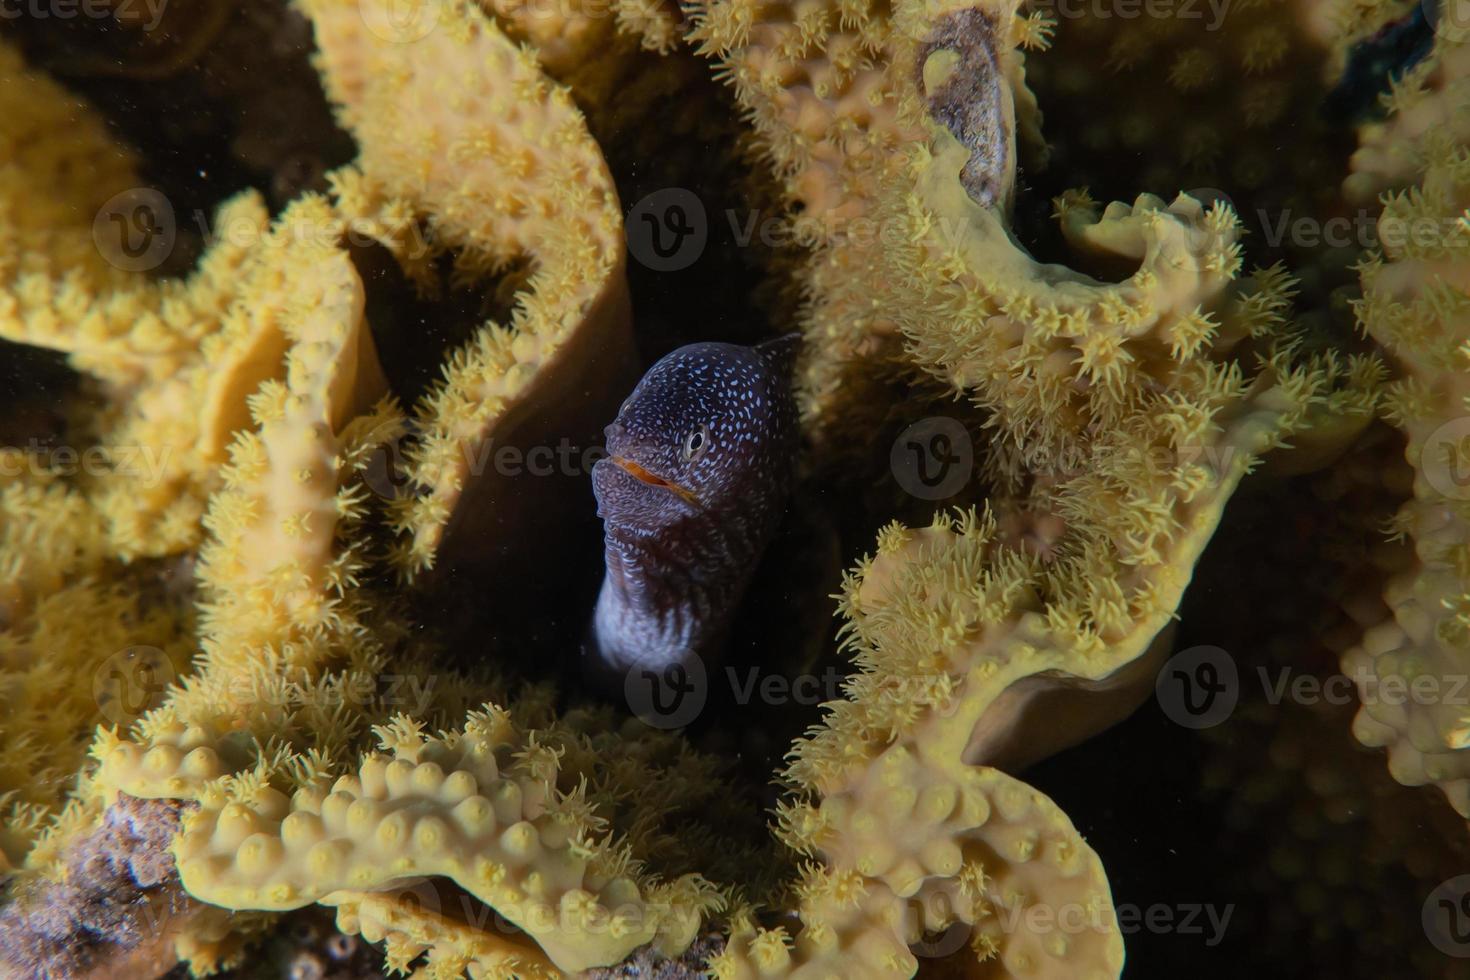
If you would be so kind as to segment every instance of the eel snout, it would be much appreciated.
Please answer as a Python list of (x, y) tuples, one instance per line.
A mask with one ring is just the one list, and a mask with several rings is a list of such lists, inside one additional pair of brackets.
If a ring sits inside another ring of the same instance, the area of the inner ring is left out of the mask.
[(615, 455), (609, 457), (610, 462), (619, 467), (644, 484), (668, 489), (689, 503), (698, 506), (699, 502), (694, 492), (649, 470), (630, 458)]

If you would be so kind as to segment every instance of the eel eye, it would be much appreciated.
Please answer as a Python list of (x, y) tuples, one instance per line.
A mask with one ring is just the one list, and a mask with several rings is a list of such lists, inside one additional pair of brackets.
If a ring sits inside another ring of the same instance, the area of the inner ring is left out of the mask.
[(692, 461), (702, 454), (708, 446), (709, 438), (707, 427), (702, 424), (700, 427), (690, 432), (686, 435), (683, 447), (683, 456), (686, 461)]

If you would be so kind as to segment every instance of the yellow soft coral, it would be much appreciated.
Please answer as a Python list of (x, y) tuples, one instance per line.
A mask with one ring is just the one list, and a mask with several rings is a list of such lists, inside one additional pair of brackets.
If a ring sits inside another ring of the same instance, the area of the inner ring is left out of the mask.
[[(0, 335), (62, 351), (100, 382), (109, 405), (88, 419), (103, 447), (133, 442), (174, 451), (153, 495), (116, 473), (70, 485), (42, 472), (4, 484), (3, 514), (42, 517), (43, 548), (28, 556), (26, 531), (3, 528), (0, 609), (18, 625), (0, 637), (0, 657), (74, 611), (73, 632), (128, 606), (101, 586), (58, 591), (72, 573), (117, 578), (107, 559), (199, 546), (200, 614), (193, 672), (132, 730), (99, 732), (75, 798), (31, 850), (27, 873), (63, 873), (63, 852), (124, 794), (197, 803), (173, 849), (187, 891), (229, 909), (183, 931), (176, 949), (206, 971), (270, 910), (335, 905), (340, 928), (385, 943), (389, 967), (441, 976), (539, 976), (615, 963), (642, 945), (680, 952), (725, 898), (698, 871), (746, 860), (729, 880), (756, 881), (783, 862), (726, 846), (717, 825), (733, 810), (713, 769), (675, 737), (616, 729), (610, 713), (572, 711), (558, 720), (535, 691), (465, 715), (491, 694), (434, 667), (453, 687), (409, 715), (393, 715), (374, 685), (383, 672), (430, 670), (378, 586), (382, 530), (398, 532), (386, 562), (409, 577), (444, 559), (450, 534), (478, 526), (496, 546), (533, 535), (494, 473), (477, 472), (488, 446), (606, 417), (570, 395), (607, 395), (630, 344), (621, 223), (610, 173), (569, 92), (605, 109), (612, 64), (597, 57), (610, 28), (581, 5), (542, 21), (514, 3), (415, 2), (405, 12), (430, 30), (400, 37), (352, 0), (300, 0), (315, 29), (323, 80), (362, 156), (271, 222), (250, 194), (225, 207), (226, 234), (185, 283), (153, 282), (98, 261), (86, 222), (101, 191), (37, 176), (17, 142), (17, 177), (45, 191), (41, 204), (0, 190), (0, 230), (24, 267), (0, 277)], [(953, 951), (966, 969), (1018, 976), (1117, 976), (1123, 949), (1100, 859), (1051, 800), (998, 769), (1039, 759), (1122, 718), (1147, 691), (1181, 594), (1227, 500), (1259, 454), (1304, 442), (1309, 462), (1330, 454), (1369, 420), (1379, 366), (1370, 358), (1302, 355), (1286, 314), (1292, 281), (1277, 268), (1239, 279), (1238, 224), (1229, 208), (1146, 195), (1100, 208), (1082, 191), (1058, 197), (1056, 218), (1078, 265), (1123, 271), (1113, 282), (1033, 259), (1007, 226), (1021, 143), (1038, 135), (1018, 48), (1043, 45), (1051, 25), (1009, 4), (718, 1), (697, 6), (694, 36), (732, 81), (772, 172), (808, 218), (803, 399), (815, 454), (830, 459), (874, 412), (903, 412), (873, 379), (949, 389), (989, 445), (983, 468), (991, 509), (915, 531), (891, 524), (842, 589), (847, 640), (859, 670), (791, 757), (778, 835), (803, 866), (782, 926), (737, 904), (716, 975), (911, 975), (921, 953), (963, 936)], [(349, 232), (381, 243), (425, 294), (450, 283), (517, 297), (515, 312), (455, 352), (409, 426), (384, 394)], [(1405, 420), (1444, 411), (1458, 355), (1399, 312), (1396, 274), (1368, 266), (1370, 329), (1430, 364), (1431, 394), (1405, 383), (1394, 405)], [(94, 165), (109, 180), (131, 182), (130, 164), (91, 121), (68, 144), (57, 90), (12, 63), (21, 118), (35, 121), (36, 159)], [(373, 451), (406, 436), (415, 492), (378, 510), (363, 482)], [(628, 0), (616, 6), (617, 25), (662, 51), (680, 24), (672, 8)], [(1169, 75), (1181, 92), (1218, 82), (1218, 53), (1184, 50)], [(1281, 61), (1281, 36), (1262, 27), (1241, 55), (1253, 73)], [(38, 826), (28, 809), (2, 844), (17, 856)], [(68, 737), (26, 708), (17, 717), (52, 741)], [(1458, 316), (1455, 297), (1434, 290), (1426, 306)], [(32, 703), (47, 694), (41, 674), (19, 683)], [(86, 539), (106, 519), (107, 549)], [(358, 754), (372, 725), (380, 750)]]
[(1470, 45), (1463, 44), (1462, 29), (1447, 23), (1436, 31), (1442, 36), (1430, 56), (1397, 77), (1382, 100), (1389, 112), (1387, 119), (1366, 123), (1359, 129), (1359, 144), (1350, 161), (1350, 172), (1343, 184), (1344, 195), (1356, 204), (1372, 204), (1386, 191), (1400, 191), (1416, 184), (1423, 176), (1432, 154), (1470, 142)]
[[(915, 364), (989, 413), (1001, 447), (1028, 465), (1054, 465), (1079, 453), (1088, 427), (1120, 425), (1162, 386), (1192, 397), (1207, 392), (1220, 376), (1198, 362), (1225, 353), (1266, 326), (1245, 307), (1245, 297), (1274, 288), (1269, 280), (1233, 288), (1240, 266), (1237, 220), (1227, 207), (1205, 208), (1185, 195), (1170, 203), (1148, 195), (1100, 210), (1083, 194), (1066, 195), (1056, 202), (1064, 233), (1083, 258), (1130, 265), (1129, 278), (1113, 284), (1031, 258), (1013, 239), (1006, 210), (1021, 140), (1036, 114), (1022, 75), (1018, 44), (1043, 44), (1046, 34), (1008, 5), (899, 5), (891, 16), (856, 4), (806, 8), (790, 20), (769, 9), (731, 1), (704, 8), (696, 37), (723, 61), (778, 174), (788, 175), (787, 191), (822, 232), (803, 285), (811, 298), (804, 327), (811, 342), (802, 380), (804, 411), (818, 431), (860, 444), (872, 425), (874, 362), (901, 373)], [(849, 41), (860, 51), (882, 53), (841, 72), (831, 62)]]
[[(196, 799), (208, 782), (233, 772), (280, 763), (280, 739), (304, 738), (317, 768), (345, 745), (360, 724), (352, 691), (371, 690), (381, 665), (380, 644), (360, 621), (365, 607), (354, 591), (365, 548), (351, 533), (363, 516), (361, 474), (373, 449), (401, 423), (387, 403), (372, 406), (384, 387), (364, 319), (362, 284), (340, 243), (346, 224), (321, 197), (308, 196), (288, 208), (268, 234), (256, 241), (254, 261), (267, 270), (280, 301), (261, 310), (287, 346), (284, 381), (264, 384), (250, 400), (250, 430), (238, 433), (204, 522), (211, 535), (201, 552), (198, 575), (201, 592), (200, 652), (193, 672), (124, 739), (104, 728), (91, 749), (101, 766), (79, 789), (77, 802), (38, 843), (28, 862), (36, 872), (55, 871), (68, 839), (87, 832), (118, 791), (149, 798)], [(212, 921), (181, 931), (176, 948), (199, 969), (207, 968), (219, 944), (201, 932)], [(260, 916), (246, 916), (238, 927), (260, 927)]]
[(1060, 811), (1045, 795), (994, 769), (965, 766), (946, 746), (903, 736), (842, 785), (826, 783), (820, 807), (799, 803), (781, 812), (784, 839), (796, 849), (823, 857), (822, 865), (809, 865), (796, 889), (802, 929), (794, 938), (783, 928), (760, 930), (736, 918), (727, 949), (709, 964), (715, 977), (789, 976), (822, 978), (835, 972), (861, 977), (911, 977), (918, 964), (909, 947), (959, 928), (963, 940), (935, 950), (994, 963), (1007, 976), (1116, 978), (1123, 964), (1122, 943), (1101, 863)]
[[(281, 732), (295, 702), (316, 700), (325, 667), (345, 663), (365, 672), (375, 668), (374, 647), (358, 620), (360, 606), (351, 598), (364, 558), (362, 544), (343, 544), (345, 534), (362, 516), (363, 487), (355, 482), (373, 445), (394, 432), (395, 418), (387, 406), (368, 412), (385, 387), (364, 320), (362, 285), (344, 250), (336, 244), (344, 225), (323, 199), (309, 197), (290, 207), (261, 245), (282, 278), (281, 295), (288, 298), (279, 326), (290, 345), (285, 382), (269, 382), (249, 400), (255, 430), (242, 432), (230, 447), (230, 460), (204, 521), (212, 535), (200, 553), (203, 649), (197, 672), (168, 706), (145, 722), (145, 734), (192, 730), (196, 744), (238, 729), (265, 737)], [(102, 753), (116, 772), (115, 785), (136, 795), (189, 795), (141, 776), (121, 777), (123, 745)], [(211, 766), (194, 772), (195, 784), (225, 771)]]
[[(160, 226), (156, 236), (170, 234), (163, 196), (138, 187), (129, 154), (111, 142), (90, 110), (42, 77), (24, 70), (13, 50), (0, 49), (7, 102), (0, 137), (7, 173), (0, 208), (0, 234), (5, 242), (0, 277), (0, 338), (65, 351), (77, 369), (97, 377), (111, 403), (91, 422), (100, 456), (75, 482), (105, 521), (109, 550), (121, 558), (170, 554), (199, 544), (206, 495), (218, 486), (218, 469), (234, 431), (249, 422), (246, 399), (262, 381), (282, 373), (286, 342), (278, 321), (289, 287), (264, 242), (268, 217), (259, 195), (247, 193), (226, 204), (215, 218), (216, 241), (186, 281), (152, 281), (141, 271), (126, 271), (105, 240), (108, 194), (140, 195), (122, 215), (143, 207)], [(94, 216), (105, 230), (93, 232)]]
[[(417, 411), (420, 436), (410, 453), (411, 478), (425, 492), (399, 502), (398, 523), (406, 536), (396, 557), (409, 575), (431, 566), (451, 518), (462, 524), (491, 518), (497, 474), (478, 472), (474, 464), (490, 441), (521, 437), (530, 445), (551, 410), (576, 411), (558, 403), (566, 392), (594, 387), (632, 356), (621, 220), (611, 178), (566, 89), (548, 80), (531, 54), (515, 45), (472, 5), (419, 3), (417, 7), (437, 10), (438, 26), (421, 38), (404, 43), (369, 29), (353, 0), (304, 0), (302, 6), (314, 22), (326, 87), (361, 144), (362, 183), (340, 205), (351, 214), (363, 209), (358, 197), (366, 192), (384, 195), (428, 220), (438, 246), (454, 249), (457, 272), (465, 282), (479, 281), (525, 258), (533, 265), (510, 323), (486, 323), (472, 342), (451, 356), (443, 380)], [(460, 503), (473, 486), (478, 497), (473, 505)]]
[[(872, 972), (911, 972), (904, 944), (916, 937), (887, 931), (884, 892), (958, 891), (967, 826), (904, 834), (888, 825), (888, 812), (908, 813), (903, 779), (883, 780), (890, 765), (952, 788), (990, 777), (966, 764), (1024, 765), (1088, 736), (1129, 713), (1152, 688), (1167, 625), (1225, 503), (1256, 457), (1336, 415), (1314, 438), (1338, 447), (1370, 421), (1378, 366), (1370, 359), (1295, 363), (1283, 313), (1291, 283), (1271, 269), (1239, 284), (1238, 222), (1228, 208), (1149, 197), (1100, 211), (1083, 193), (1057, 200), (1063, 232), (1080, 255), (1130, 267), (1131, 276), (1115, 285), (1030, 258), (1012, 239), (1005, 212), (1021, 119), (1030, 116), (1014, 46), (1037, 36), (1006, 7), (896, 6), (892, 20), (860, 6), (807, 7), (790, 17), (735, 1), (705, 7), (696, 36), (722, 58), (791, 197), (822, 217), (872, 220), (877, 233), (821, 236), (808, 272), (806, 413), (820, 435), (850, 429), (861, 444), (886, 399), (872, 397), (873, 362), (889, 362), (895, 375), (918, 367), (980, 408), (998, 459), (987, 462), (1000, 494), (995, 515), (913, 532), (891, 527), (843, 589), (849, 636), (861, 669), (821, 726), (794, 747), (789, 776), (803, 797), (782, 815), (786, 842), (825, 861), (818, 877), (853, 881), (864, 897), (838, 916), (819, 902), (806, 904), (794, 952), (781, 934), (741, 931), (715, 969), (730, 974), (820, 971), (840, 949)], [(1102, 929), (1087, 942), (1027, 945), (1028, 936), (986, 930), (972, 948), (983, 959), (998, 953), (1010, 972), (1114, 975), (1121, 967), (1121, 941)], [(828, 61), (844, 31), (862, 34), (879, 65), (842, 78)], [(1099, 871), (1079, 892), (1094, 912), (1107, 898)], [(1041, 522), (1052, 529), (1040, 545), (1014, 530)]]
[(880, 212), (907, 234), (889, 236), (894, 245), (867, 258), (883, 268), (925, 270), (893, 279), (893, 321), (905, 334), (913, 361), (996, 416), (1001, 443), (1013, 442), (1027, 463), (1042, 465), (1073, 457), (1088, 425), (1114, 426), (1141, 407), (1158, 388), (1207, 391), (1218, 374), (1198, 362), (1211, 348), (1226, 349), (1247, 333), (1229, 313), (1227, 286), (1239, 270), (1235, 215), (1219, 207), (1206, 212), (1196, 200), (1182, 195), (1172, 204), (1144, 195), (1131, 207), (1114, 203), (1100, 215), (1084, 197), (1059, 201), (1064, 230), (1082, 247), (1137, 262), (1136, 272), (1119, 284), (1101, 283), (1063, 267), (1040, 264), (1013, 246), (999, 217), (968, 199), (954, 174), (968, 151), (942, 134), (936, 155), (916, 154), (913, 171), (917, 189), (904, 205)]
[(445, 913), (435, 891), (425, 883), (399, 892), (367, 892), (341, 891), (334, 895), (338, 928), (348, 935), (360, 935), (371, 942), (383, 942), (387, 948), (387, 961), (391, 969), (405, 971), (426, 952), (425, 968), (429, 976), (512, 977), (545, 980), (561, 976), (531, 943), (463, 922), (454, 912)]
[[(1470, 815), (1470, 719), (1458, 690), (1470, 662), (1470, 605), (1467, 600), (1470, 507), (1464, 491), (1467, 379), (1466, 341), (1470, 341), (1470, 238), (1461, 215), (1470, 203), (1470, 162), (1462, 148), (1445, 145), (1427, 135), (1422, 146), (1427, 168), (1418, 187), (1388, 197), (1378, 225), (1384, 253), (1361, 266), (1363, 297), (1356, 308), (1362, 327), (1391, 353), (1404, 375), (1390, 390), (1385, 413), (1408, 438), (1406, 457), (1416, 470), (1412, 500), (1403, 505), (1392, 524), (1412, 545), (1412, 558), (1390, 574), (1383, 593), (1392, 618), (1366, 625), (1361, 643), (1343, 654), (1343, 671), (1358, 683), (1363, 704), (1354, 722), (1354, 734), (1367, 745), (1387, 747), (1390, 772), (1403, 784), (1438, 784), (1459, 813)], [(1462, 42), (1441, 36), (1436, 52), (1451, 64), (1464, 64)]]
[(557, 791), (558, 753), (517, 732), (503, 711), (493, 708), (471, 716), (463, 732), (427, 739), (406, 718), (378, 730), (384, 753), (365, 756), (355, 775), (298, 790), (293, 799), (249, 779), (205, 788), (201, 810), (187, 818), (175, 850), (184, 886), (195, 896), (233, 907), (288, 909), (319, 900), (334, 905), (336, 893), (381, 891), (422, 877), (449, 878), (527, 933), (559, 969), (574, 970), (616, 963), (637, 947), (658, 937), (666, 952), (678, 952), (691, 941), (700, 919), (693, 905), (658, 903), (657, 894), (697, 887), (689, 878), (646, 893), (635, 879), (616, 873), (596, 817), (579, 806), (580, 794)]
[[(908, 120), (900, 120), (894, 86), (914, 88), (912, 59), (900, 67), (890, 65), (894, 44), (887, 6), (860, 2), (761, 3), (750, 0), (719, 0), (695, 6), (696, 26), (691, 35), (701, 53), (715, 60), (751, 122), (756, 149), (782, 186), (787, 207), (799, 212), (801, 232), (817, 247), (798, 275), (811, 281), (803, 290), (813, 298), (802, 331), (814, 341), (801, 369), (800, 401), (806, 417), (830, 424), (858, 394), (844, 384), (844, 368), (849, 360), (872, 355), (876, 343), (894, 331), (876, 298), (888, 284), (843, 247), (848, 238), (863, 242), (881, 231), (868, 214), (878, 194), (877, 176), (893, 167), (893, 153), (903, 142), (923, 138)], [(1000, 104), (1010, 107), (1004, 81), (987, 73), (985, 81), (1001, 86)], [(991, 49), (1005, 51), (1004, 21), (1010, 15), (1001, 13), (1002, 36), (990, 39)]]
[[(51, 80), (27, 68), (17, 48), (0, 43), (0, 220), (0, 281), (6, 288), (0, 304), (0, 336), (9, 339), (46, 339), (64, 326), (28, 304), (28, 293), (40, 283), (66, 276), (87, 291), (121, 286), (129, 277), (106, 261), (93, 239), (92, 220), (111, 197), (138, 185), (135, 156), (110, 138), (100, 118)], [(94, 334), (94, 340), (110, 340), (107, 333)]]
[(104, 561), (102, 518), (86, 498), (68, 487), (37, 454), (8, 448), (0, 450), (0, 532), (0, 629), (8, 628), (28, 610), (34, 601), (58, 590), (69, 580), (99, 571)]
[(85, 755), (87, 737), (97, 723), (127, 724), (158, 703), (167, 687), (187, 664), (187, 651), (174, 610), (159, 606), (148, 608), (121, 587), (84, 581), (51, 591), (22, 619), (0, 635), (0, 772), (0, 802), (16, 806), (6, 818), (7, 834), (0, 847), (17, 864), (28, 850), (30, 838), (44, 813), (59, 805)]
[[(799, 796), (781, 811), (782, 837), (795, 851), (824, 859), (813, 881), (844, 881), (854, 903), (802, 902), (802, 929), (792, 957), (779, 935), (740, 932), (714, 968), (725, 976), (821, 972), (841, 962), (868, 975), (908, 975), (915, 967), (904, 946), (957, 921), (975, 927), (970, 952), (984, 961), (995, 955), (1012, 975), (1116, 976), (1123, 952), (1100, 866), (1048, 800), (983, 765), (1022, 766), (1074, 743), (1125, 717), (1154, 686), (1164, 630), (1228, 498), (1257, 455), (1276, 446), (1331, 398), (1332, 364), (1294, 370), (1281, 358), (1251, 386), (1227, 374), (1198, 388), (1210, 397), (1164, 399), (1169, 410), (1134, 416), (1098, 435), (1082, 473), (1062, 479), (1041, 502), (1062, 521), (1054, 553), (1044, 557), (1003, 531), (991, 515), (944, 519), (919, 532), (893, 525), (880, 534), (877, 556), (863, 562), (844, 584), (843, 609), (859, 669), (820, 726), (794, 745), (788, 775)], [(1026, 903), (1032, 897), (1053, 914), (1066, 907), (1089, 927), (1032, 932), (1001, 913)], [(913, 897), (920, 907), (946, 910), (905, 931), (895, 929), (894, 899)], [(987, 822), (991, 791), (999, 812), (1022, 827)], [(1052, 861), (1042, 866), (1027, 865), (1039, 851)]]
[[(365, 38), (355, 5), (320, 4), (313, 8), (329, 79), (365, 144), (359, 167), (333, 175), (333, 202), (309, 196), (290, 207), (272, 227), (249, 239), (249, 256), (272, 289), (259, 309), (285, 368), (282, 380), (266, 379), (248, 402), (202, 523), (209, 534), (200, 553), (201, 651), (195, 672), (126, 738), (104, 730), (92, 749), (101, 767), (83, 786), (80, 801), (43, 839), (31, 857), (38, 867), (54, 866), (69, 836), (83, 833), (114, 793), (200, 800), (209, 808), (224, 785), (241, 794), (265, 793), (271, 778), (300, 787), (316, 786), (378, 705), (371, 691), (384, 662), (383, 637), (369, 627), (358, 581), (368, 555), (358, 525), (368, 502), (360, 482), (373, 447), (402, 433), (401, 421), (387, 405), (367, 411), (382, 386), (363, 315), (362, 285), (341, 244), (349, 228), (383, 243), (422, 284), (432, 258), (452, 248), (463, 276), (479, 278), (521, 252), (537, 258), (526, 301), (510, 327), (487, 326), (476, 346), (456, 358), (447, 386), (429, 400), (417, 474), (436, 450), (457, 454), (450, 438), (472, 442), (529, 384), (573, 384), (594, 349), (609, 356), (628, 341), (620, 225), (607, 172), (563, 91), (548, 84), (532, 61), (468, 7), (444, 7), (458, 29), (438, 31), (422, 64), (421, 104), (401, 119), (444, 124), (463, 141), (450, 163), (474, 163), (481, 149), (488, 153), (468, 185), (447, 165), (422, 184), (416, 157), (403, 153), (393, 119), (355, 115), (354, 98), (411, 109), (399, 88), (356, 90), (349, 63), (365, 51), (382, 60), (404, 55), (381, 39)], [(711, 898), (688, 875), (673, 884), (642, 886), (646, 902), (627, 923), (614, 916), (611, 949), (599, 930), (584, 930), (563, 945), (539, 934), (561, 962), (608, 963), (657, 934), (673, 950), (689, 943)], [(623, 850), (557, 835), (565, 819), (601, 820), (573, 786), (531, 801), (554, 844), (543, 869), (527, 854), (528, 900), (538, 900), (560, 849), (572, 848), (621, 897), (636, 866)], [(387, 877), (311, 895), (352, 905), (351, 921), (391, 922), (390, 958), (413, 958), (406, 944), (436, 929), (431, 919), (383, 906)], [(485, 89), (485, 111), (443, 114), (437, 71), (481, 63), (488, 76), (507, 80), (510, 90)], [(440, 513), (458, 498), (464, 457), (440, 459), (428, 500), (410, 503), (411, 514)], [(553, 780), (555, 756), (531, 737), (527, 752), (536, 760), (534, 779)], [(419, 219), (434, 223), (435, 243), (412, 252)], [(644, 838), (661, 818), (651, 811), (627, 826)], [(233, 892), (214, 897), (248, 907), (281, 907)], [(594, 911), (569, 884), (567, 899), (583, 913)], [(481, 383), (504, 388), (504, 398), (464, 387)], [(430, 954), (436, 963), (462, 954), (445, 945)], [(583, 350), (561, 358), (562, 342), (575, 337)], [(523, 963), (542, 961), (533, 943), (526, 942)], [(436, 541), (441, 526), (431, 521), (418, 529)], [(527, 104), (541, 106), (536, 120), (519, 119)], [(184, 873), (191, 886), (208, 893), (208, 882)], [(595, 762), (578, 741), (558, 741)], [(535, 168), (552, 167), (559, 179), (548, 182)], [(615, 798), (626, 799), (630, 788), (615, 784)]]

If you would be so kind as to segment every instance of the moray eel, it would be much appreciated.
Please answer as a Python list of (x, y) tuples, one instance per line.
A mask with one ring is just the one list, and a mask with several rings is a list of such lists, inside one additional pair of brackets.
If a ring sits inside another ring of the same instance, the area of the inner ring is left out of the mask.
[(606, 570), (585, 647), (591, 673), (609, 684), (621, 683), (631, 669), (662, 671), (716, 654), (754, 569), (780, 519), (790, 489), (797, 438), (796, 412), (790, 386), (790, 371), (799, 341), (795, 333), (752, 348), (724, 343), (698, 343), (679, 348), (652, 365), (605, 430), (607, 455), (593, 467), (592, 483), (604, 529)]

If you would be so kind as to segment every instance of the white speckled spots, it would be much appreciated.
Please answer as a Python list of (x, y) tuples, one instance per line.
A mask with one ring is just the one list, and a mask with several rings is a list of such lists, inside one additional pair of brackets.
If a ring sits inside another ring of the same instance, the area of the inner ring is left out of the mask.
[[(779, 518), (789, 489), (796, 441), (796, 420), (785, 360), (792, 343), (784, 338), (779, 351), (717, 343), (692, 344), (670, 353), (649, 370), (607, 430), (608, 458), (594, 468), (593, 485), (605, 527), (607, 572), (592, 626), (594, 652), (602, 665), (620, 673), (635, 665), (657, 669), (702, 655), (728, 621)], [(708, 438), (690, 439), (695, 431)]]

